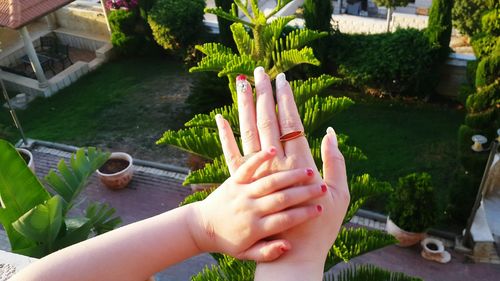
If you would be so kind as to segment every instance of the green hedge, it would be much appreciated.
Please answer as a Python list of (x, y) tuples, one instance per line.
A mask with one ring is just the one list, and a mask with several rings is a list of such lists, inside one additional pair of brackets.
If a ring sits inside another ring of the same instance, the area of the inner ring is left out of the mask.
[(500, 55), (492, 55), (485, 58), (479, 62), (476, 73), (476, 78), (475, 83), (476, 87), (483, 87), (494, 82), (496, 80), (500, 78)]
[(454, 0), (454, 5), (452, 11), (452, 16), (453, 24), (461, 33), (469, 36), (470, 37), (477, 33), (481, 31), (481, 24), (482, 14), (487, 11), (490, 4), (487, 2), (492, 2), (492, 0)]
[(452, 25), (452, 21), (451, 17), (453, 2), (452, 0), (433, 0), (431, 8), (429, 13), (429, 17), (428, 26), (425, 32), (431, 44), (437, 44), (440, 49), (439, 53), (442, 59), (446, 58), (450, 50), (449, 45), (451, 37)]
[(357, 34), (353, 35), (347, 34), (336, 34), (332, 35), (331, 49), (329, 55), (329, 59), (327, 63), (335, 65), (339, 74), (351, 85), (360, 88), (366, 87), (375, 88), (391, 94), (423, 97), (431, 94), (437, 81), (433, 69), (433, 64), (436, 58), (436, 48), (432, 46), (423, 32), (415, 29), (399, 29), (393, 33), (376, 34), (372, 35)]
[(155, 41), (166, 50), (171, 51), (179, 51), (193, 45), (204, 31), (205, 27), (203, 22), (204, 16), (205, 0), (158, 0), (154, 5), (149, 14), (148, 18), (148, 22), (152, 30)]

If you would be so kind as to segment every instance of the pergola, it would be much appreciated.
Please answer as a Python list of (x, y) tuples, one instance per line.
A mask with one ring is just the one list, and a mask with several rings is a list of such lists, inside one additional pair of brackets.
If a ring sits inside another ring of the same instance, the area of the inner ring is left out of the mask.
[(75, 0), (0, 0), (0, 27), (5, 27), (19, 31), (24, 43), (24, 47), (29, 58), (34, 72), (41, 88), (47, 87), (48, 83), (37, 55), (27, 28), (26, 25), (42, 17), (47, 15), (64, 6), (74, 1)]

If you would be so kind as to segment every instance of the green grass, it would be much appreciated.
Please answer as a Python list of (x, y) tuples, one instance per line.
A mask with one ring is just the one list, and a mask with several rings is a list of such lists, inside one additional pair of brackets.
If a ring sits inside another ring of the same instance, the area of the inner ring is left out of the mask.
[[(353, 96), (356, 104), (335, 117), (331, 124), (337, 132), (349, 135), (349, 143), (362, 149), (369, 160), (352, 163), (346, 163), (350, 175), (368, 173), (381, 180), (385, 180), (395, 184), (399, 177), (415, 172), (428, 172), (432, 177), (440, 209), (445, 210), (450, 186), (455, 169), (459, 166), (457, 152), (457, 136), (458, 128), (464, 119), (464, 112), (443, 104), (427, 104), (419, 102), (406, 102), (395, 100), (384, 100)], [(383, 212), (385, 198), (377, 198), (376, 202), (371, 202), (369, 206)]]

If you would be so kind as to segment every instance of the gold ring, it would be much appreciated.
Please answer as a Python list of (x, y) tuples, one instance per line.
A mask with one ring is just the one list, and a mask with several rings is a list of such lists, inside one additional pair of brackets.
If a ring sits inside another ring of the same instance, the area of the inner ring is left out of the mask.
[(304, 131), (294, 131), (283, 135), (280, 137), (280, 141), (283, 142), (289, 141), (300, 137), (305, 135)]

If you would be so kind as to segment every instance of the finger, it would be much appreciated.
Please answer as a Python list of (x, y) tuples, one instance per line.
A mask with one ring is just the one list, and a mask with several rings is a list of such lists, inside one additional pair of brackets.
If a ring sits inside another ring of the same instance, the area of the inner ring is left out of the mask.
[(256, 93), (256, 111), (257, 125), (261, 147), (263, 149), (273, 146), (277, 148), (277, 156), (283, 156), (283, 150), (279, 140), (280, 134), (279, 126), (277, 121), (276, 110), (271, 83), (269, 77), (265, 72), (263, 67), (258, 67), (254, 70), (254, 74)]
[(284, 231), (318, 216), (322, 213), (323, 209), (321, 205), (307, 205), (309, 206), (304, 206), (285, 210), (285, 211), (273, 214), (261, 218), (260, 222), (260, 228), (262, 232), (262, 236), (267, 237)]
[(257, 208), (261, 211), (263, 215), (266, 215), (278, 212), (288, 208), (305, 202), (312, 199), (317, 198), (326, 194), (327, 190), (327, 184), (314, 184), (289, 188), (273, 193), (261, 198), (257, 199)]
[(323, 138), (321, 146), (321, 150), (323, 163), (323, 168), (324, 180), (328, 186), (339, 192), (347, 197), (349, 196), (348, 185), (345, 162), (344, 158), (342, 154), (338, 148), (338, 143), (335, 131), (330, 126), (327, 130), (327, 135)]
[(261, 150), (259, 136), (256, 123), (256, 118), (255, 107), (251, 85), (246, 79), (245, 75), (241, 75), (237, 77), (236, 85), (238, 104), (238, 111), (240, 123), (240, 130), (243, 150), (243, 154), (247, 155)]
[(266, 151), (260, 151), (253, 155), (245, 162), (239, 167), (242, 167), (235, 172), (234, 179), (239, 183), (244, 183), (251, 182), (257, 169), (266, 161), (270, 159), (276, 155), (276, 150), (273, 146)]
[[(278, 113), (280, 130), (282, 135), (298, 131), (303, 132), (304, 128), (297, 108), (291, 88), (286, 78), (284, 73), (280, 73), (276, 78), (276, 93), (278, 108)], [(284, 153), (287, 156), (295, 155), (299, 157), (306, 157), (310, 155), (309, 145), (305, 136), (302, 136), (283, 143)]]
[(265, 241), (260, 241), (253, 245), (249, 248), (240, 254), (236, 256), (237, 259), (244, 260), (253, 260), (259, 262), (269, 262), (274, 260), (278, 258), (283, 254), (291, 249), (291, 246), (289, 242), (280, 238), (279, 240)]
[(226, 162), (229, 169), (230, 174), (233, 175), (236, 171), (243, 161), (242, 162), (242, 157), (238, 147), (231, 128), (228, 122), (218, 113), (215, 118), (219, 133), (219, 137)]
[(258, 198), (290, 186), (299, 185), (309, 181), (313, 179), (315, 174), (313, 168), (301, 168), (279, 172), (269, 175), (259, 179), (254, 182), (248, 187), (251, 196)]

